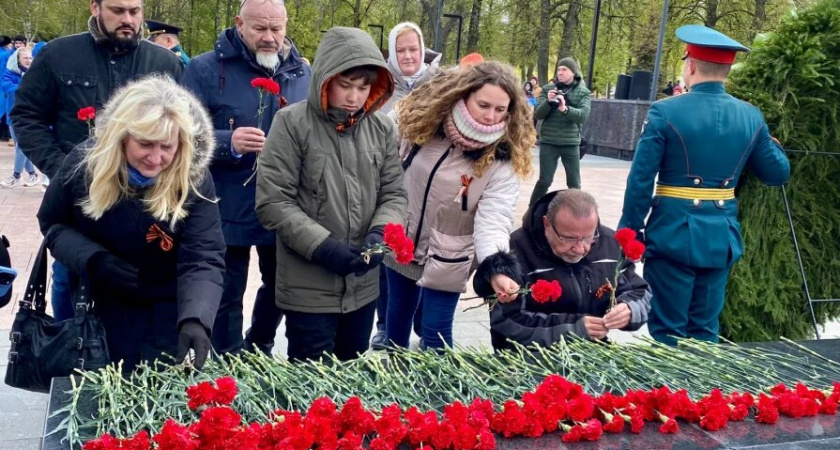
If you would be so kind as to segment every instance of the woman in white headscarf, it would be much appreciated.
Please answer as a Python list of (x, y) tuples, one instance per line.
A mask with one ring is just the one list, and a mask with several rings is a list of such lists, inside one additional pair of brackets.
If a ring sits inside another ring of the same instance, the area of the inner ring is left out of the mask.
[[(393, 94), (380, 110), (396, 121), (399, 106), (396, 104), (413, 90), (429, 80), (439, 71), (439, 65), (442, 55), (426, 49), (424, 45), (423, 35), (418, 25), (410, 22), (406, 22), (396, 25), (389, 33), (389, 47), (388, 68), (394, 77), (395, 89)], [(382, 350), (388, 347), (385, 320), (387, 311), (388, 288), (383, 269), (380, 280), (380, 296), (377, 300), (377, 330), (371, 341), (372, 348), (376, 350)], [(431, 62), (426, 62), (427, 57)]]
[[(438, 71), (441, 58), (440, 53), (433, 56), (434, 52), (425, 48), (422, 33), (418, 25), (410, 22), (406, 22), (396, 25), (389, 33), (389, 48), (388, 67), (395, 80), (395, 90), (393, 95), (380, 110), (395, 119), (397, 113), (392, 113), (397, 102), (406, 96), (414, 89), (429, 80)], [(428, 55), (432, 61), (427, 63), (426, 59)]]

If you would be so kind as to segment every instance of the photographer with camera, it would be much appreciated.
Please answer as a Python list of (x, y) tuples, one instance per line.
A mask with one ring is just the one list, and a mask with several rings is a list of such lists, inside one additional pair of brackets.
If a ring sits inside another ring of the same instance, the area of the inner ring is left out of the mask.
[(543, 86), (534, 115), (535, 119), (543, 121), (540, 127), (540, 151), (539, 155), (540, 173), (530, 200), (531, 206), (546, 193), (552, 183), (559, 159), (561, 159), (565, 170), (568, 188), (581, 188), (580, 171), (580, 157), (581, 127), (590, 115), (590, 92), (582, 81), (579, 64), (572, 58), (562, 58), (558, 63), (554, 82)]

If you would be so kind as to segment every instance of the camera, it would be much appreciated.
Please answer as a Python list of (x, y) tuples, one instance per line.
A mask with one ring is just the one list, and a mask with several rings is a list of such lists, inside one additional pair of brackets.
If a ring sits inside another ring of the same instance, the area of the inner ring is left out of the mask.
[(558, 82), (555, 82), (555, 89), (557, 94), (555, 98), (553, 100), (549, 100), (549, 104), (559, 105), (560, 101), (558, 97), (563, 96), (565, 101), (569, 99), (565, 98), (568, 92), (566, 89), (564, 92), (563, 88), (566, 85), (562, 85)]

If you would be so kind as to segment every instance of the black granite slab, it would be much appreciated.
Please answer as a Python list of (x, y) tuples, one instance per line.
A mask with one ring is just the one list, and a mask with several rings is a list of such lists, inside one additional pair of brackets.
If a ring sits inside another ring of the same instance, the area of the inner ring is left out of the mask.
[[(648, 423), (641, 434), (635, 435), (626, 430), (620, 434), (604, 434), (599, 441), (566, 444), (561, 441), (562, 433), (554, 433), (537, 439), (521, 438), (508, 439), (497, 438), (497, 448), (501, 450), (545, 450), (549, 449), (602, 450), (734, 450), (745, 449), (768, 450), (817, 450), (840, 449), (840, 419), (835, 416), (820, 415), (815, 417), (796, 419), (781, 417), (776, 425), (759, 424), (750, 419), (742, 422), (729, 422), (728, 428), (714, 432), (707, 432), (695, 424), (690, 424), (680, 421), (680, 432), (674, 435), (664, 435), (658, 432), (658, 424)], [(47, 450), (64, 450), (70, 448), (69, 443), (61, 440), (65, 437), (58, 434), (46, 435), (66, 419), (66, 414), (54, 414), (69, 403), (70, 397), (67, 393), (71, 387), (69, 378), (55, 378), (52, 384), (42, 449)], [(831, 360), (840, 361), (840, 339), (798, 342), (803, 346)], [(800, 353), (789, 345), (779, 342), (764, 343), (746, 343), (741, 346), (782, 351), (786, 353)], [(96, 407), (92, 398), (81, 398), (78, 405), (79, 414), (92, 415)]]
[(651, 105), (651, 101), (602, 99), (592, 99), (590, 115), (582, 129), (582, 136), (589, 144), (589, 154), (610, 157), (625, 160), (632, 160), (643, 122)]

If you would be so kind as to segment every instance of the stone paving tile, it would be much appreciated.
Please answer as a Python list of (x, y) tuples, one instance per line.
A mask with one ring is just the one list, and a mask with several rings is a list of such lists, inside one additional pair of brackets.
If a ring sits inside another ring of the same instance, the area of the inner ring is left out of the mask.
[[(41, 440), (40, 438), (27, 438), (29, 439), (9, 440), (0, 440), (0, 450), (40, 450)], [(2, 439), (1, 435), (0, 439)]]

